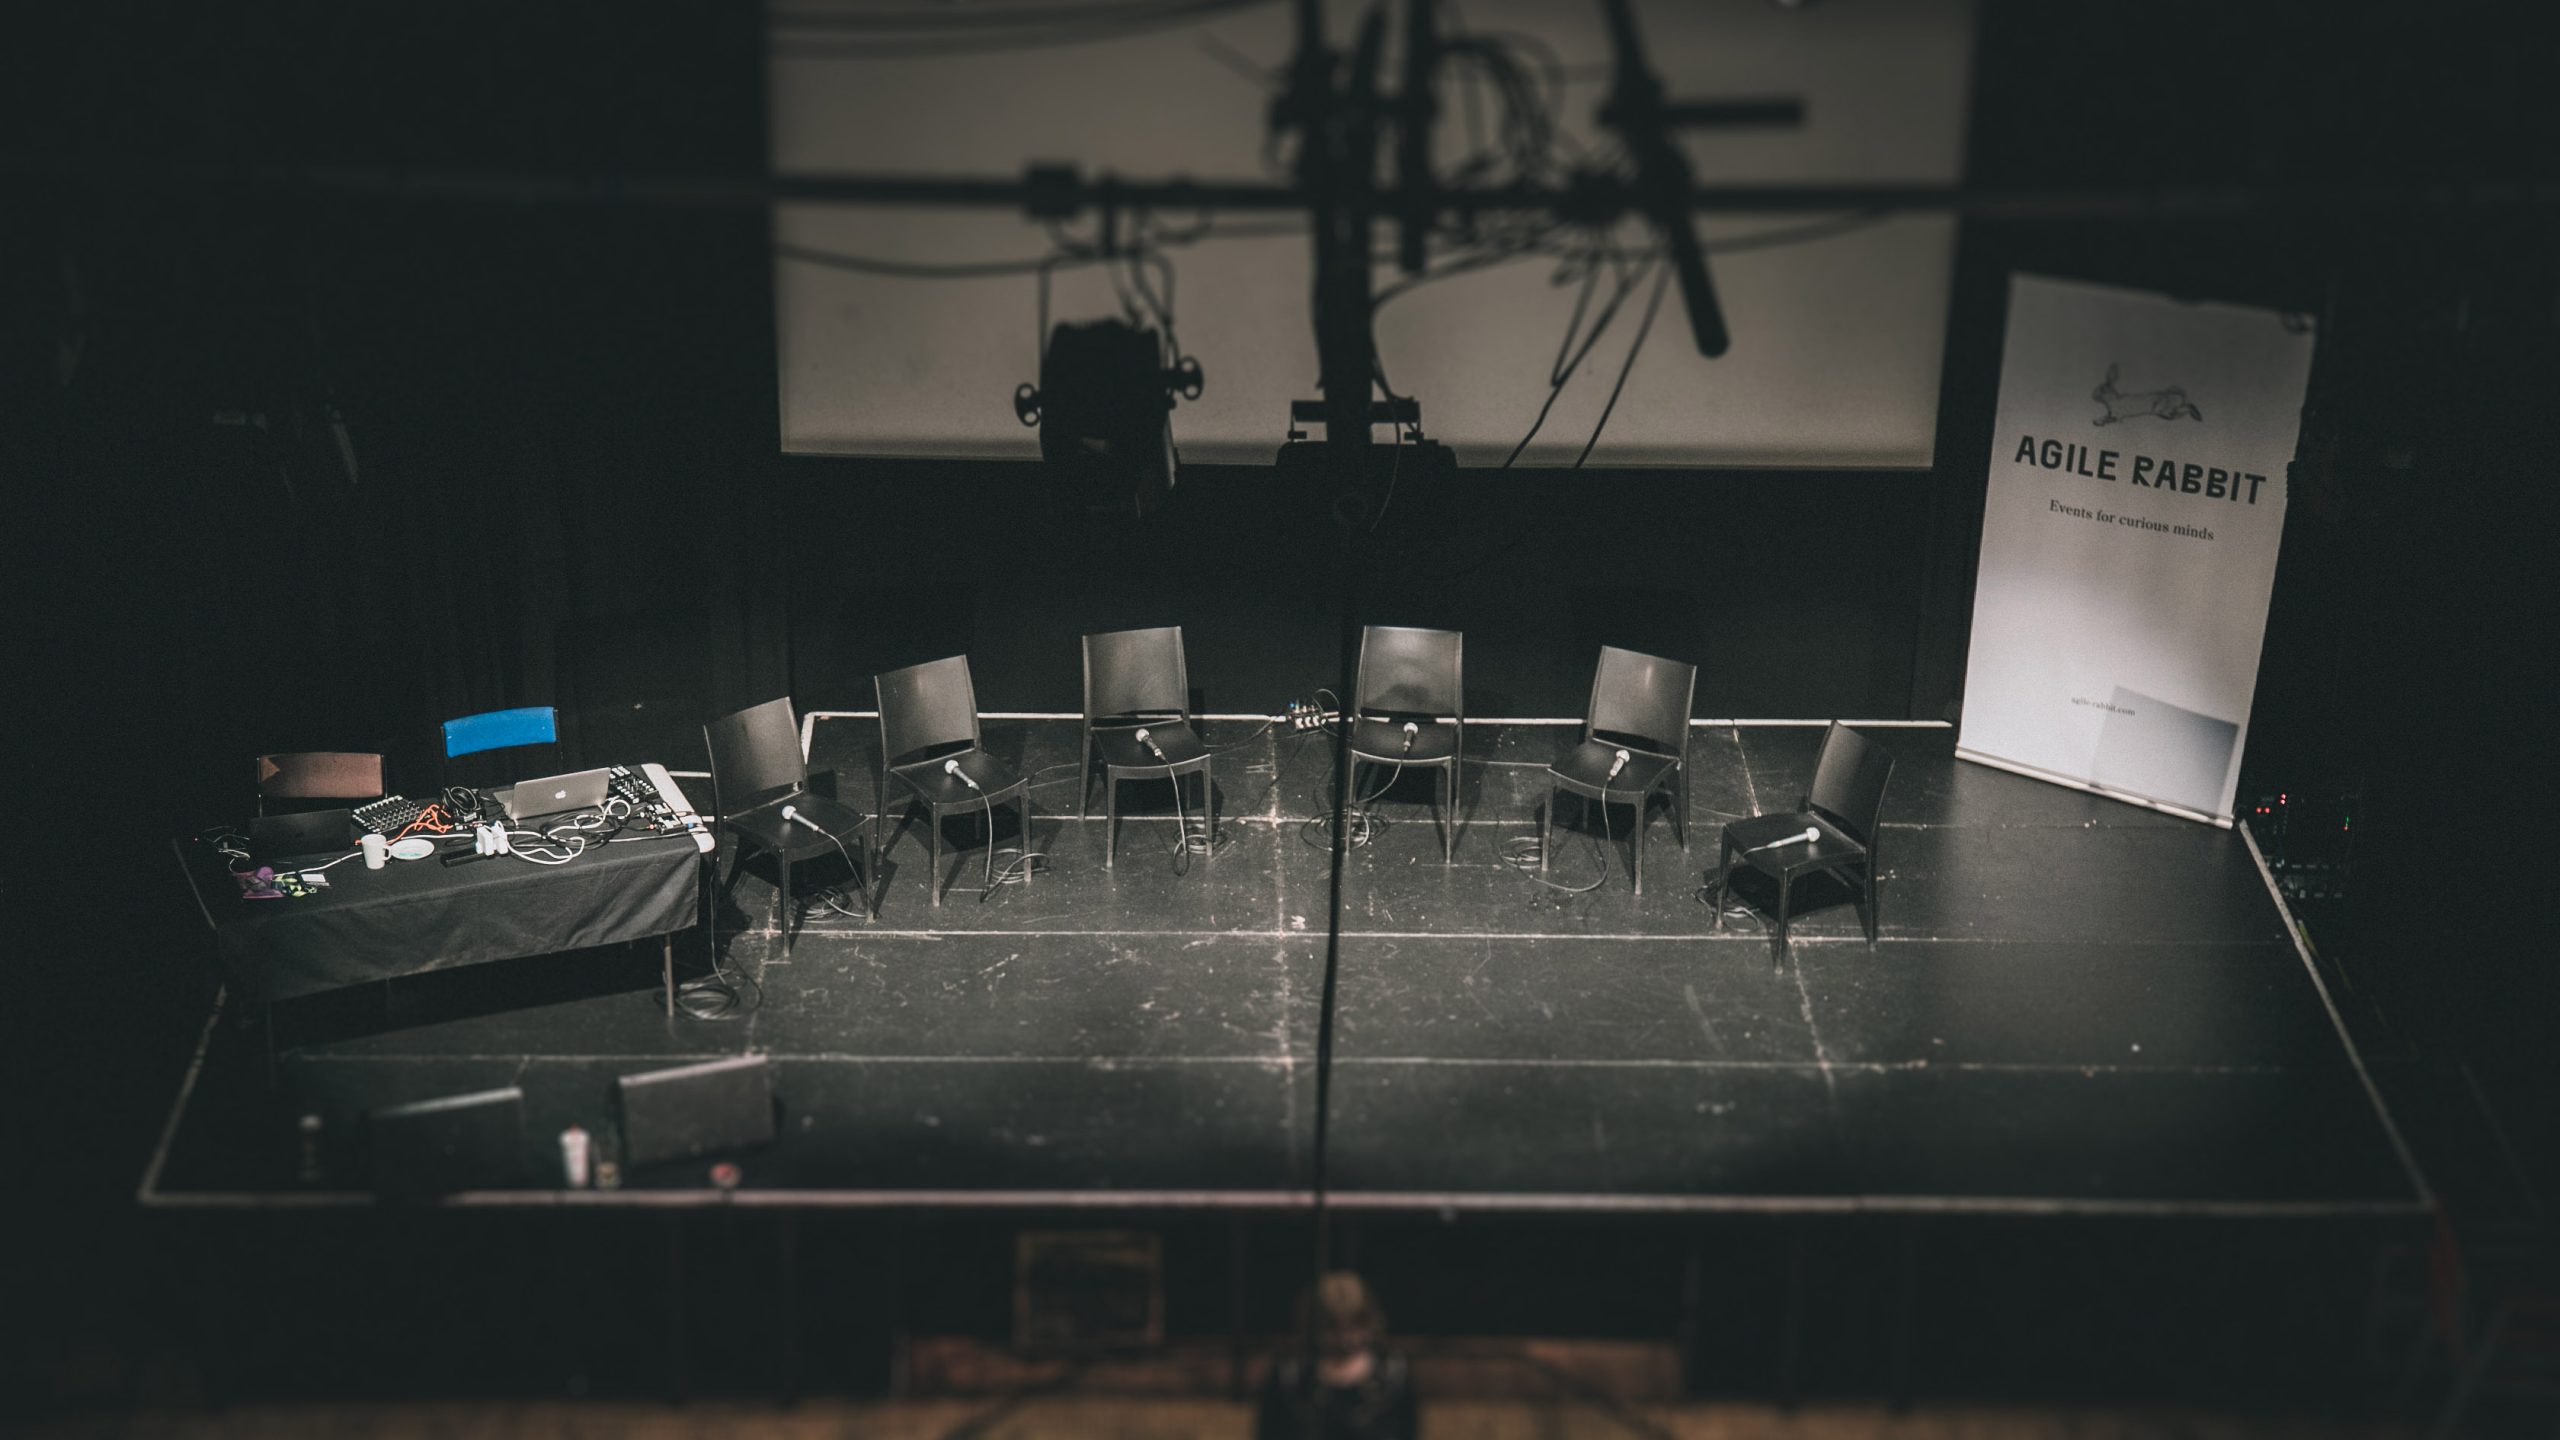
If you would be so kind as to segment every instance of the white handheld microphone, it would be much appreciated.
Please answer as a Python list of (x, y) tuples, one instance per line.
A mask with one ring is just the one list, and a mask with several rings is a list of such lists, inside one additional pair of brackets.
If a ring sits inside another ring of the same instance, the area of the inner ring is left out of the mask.
[(979, 791), (983, 788), (961, 768), (960, 758), (956, 756), (947, 760), (943, 768), (945, 773), (955, 777), (973, 791)]
[(1614, 751), (1613, 761), (1605, 778), (1612, 780), (1630, 763), (1631, 757), (1629, 750), (1621, 748)]
[(813, 820), (791, 805), (787, 804), (781, 808), (780, 817), (786, 822), (797, 823), (823, 836), (828, 833)]
[(1403, 724), (1402, 729), (1404, 738), (1403, 745), (1404, 750), (1409, 753), (1418, 739), (1418, 723), (1409, 720)]
[(1169, 764), (1169, 758), (1163, 750), (1153, 739), (1148, 728), (1141, 727), (1135, 733), (1135, 739), (1149, 750), (1161, 762)]
[(1809, 827), (1801, 833), (1790, 834), (1752, 848), (1756, 851), (1798, 843), (1810, 843), (1818, 841), (1821, 836), (1819, 827)]

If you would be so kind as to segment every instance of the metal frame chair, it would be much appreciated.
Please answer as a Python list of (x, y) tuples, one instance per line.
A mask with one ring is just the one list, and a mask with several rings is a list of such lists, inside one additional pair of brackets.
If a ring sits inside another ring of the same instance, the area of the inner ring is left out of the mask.
[[(715, 720), (702, 727), (709, 764), (713, 825), (739, 840), (722, 894), (731, 890), (751, 848), (775, 855), (778, 875), (773, 924), (789, 956), (798, 927), (792, 923), (792, 867), (797, 861), (840, 852), (853, 864), (855, 879), (864, 895), (866, 914), (875, 913), (869, 899), (869, 854), (846, 844), (863, 845), (866, 817), (830, 797), (809, 792), (797, 718), (788, 697), (775, 699)], [(787, 805), (816, 824), (821, 834), (780, 815)]]
[[(1083, 636), (1084, 714), (1078, 818), (1087, 818), (1095, 759), (1102, 760), (1106, 806), (1106, 869), (1114, 867), (1118, 832), (1117, 796), (1120, 784), (1129, 780), (1166, 779), (1179, 790), (1185, 774), (1201, 776), (1201, 809), (1208, 835), (1215, 837), (1215, 796), (1211, 754), (1192, 725), (1185, 647), (1179, 626), (1090, 634)], [(1136, 738), (1142, 729), (1163, 756)]]
[(1396, 765), (1403, 769), (1436, 768), (1445, 776), (1444, 863), (1452, 862), (1458, 826), (1459, 780), (1463, 749), (1463, 635), (1456, 631), (1369, 625), (1363, 631), (1350, 717), (1351, 793), (1357, 797), (1360, 764)]
[(306, 800), (365, 801), (386, 795), (383, 756), (377, 753), (316, 751), (312, 752), (278, 752), (255, 757), (254, 782), (258, 813), (264, 815), (270, 800)]
[[(941, 907), (945, 885), (939, 871), (941, 820), (949, 811), (986, 809), (989, 847), (994, 844), (993, 807), (1011, 798), (1020, 806), (1024, 851), (1029, 853), (1032, 815), (1028, 783), (984, 749), (967, 656), (954, 656), (874, 676), (881, 733), (880, 811), (886, 815), (891, 778), (903, 785), (911, 796), (894, 832), (874, 846), (874, 856), (883, 861), (919, 803), (928, 810), (932, 905)], [(974, 788), (949, 771), (954, 764), (975, 783)]]
[[(1812, 785), (1796, 811), (1766, 814), (1730, 824), (1723, 828), (1716, 885), (1718, 930), (1722, 928), (1732, 864), (1736, 859), (1776, 879), (1779, 888), (1774, 930), (1776, 949), (1782, 953), (1786, 945), (1793, 881), (1805, 873), (1830, 873), (1857, 892), (1856, 902), (1870, 949), (1877, 943), (1876, 882), (1880, 810), (1895, 762), (1880, 746), (1835, 720), (1826, 733)], [(1799, 838), (1809, 829), (1819, 832), (1813, 841)]]
[(1580, 744), (1548, 768), (1551, 791), (1541, 816), (1540, 870), (1549, 868), (1556, 795), (1571, 792), (1587, 802), (1632, 804), (1637, 812), (1630, 836), (1633, 891), (1642, 894), (1642, 852), (1651, 799), (1663, 791), (1671, 802), (1672, 821), (1683, 852), (1687, 852), (1688, 758), (1696, 666), (1604, 645), (1597, 659)]

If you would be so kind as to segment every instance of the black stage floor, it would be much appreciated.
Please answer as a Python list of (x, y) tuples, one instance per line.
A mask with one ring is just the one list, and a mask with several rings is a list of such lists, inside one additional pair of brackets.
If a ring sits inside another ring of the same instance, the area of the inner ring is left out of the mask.
[[(1793, 806), (1811, 775), (1818, 725), (1701, 722), (1695, 733), (1694, 838), (1685, 859), (1656, 818), (1643, 897), (1631, 895), (1621, 842), (1597, 891), (1565, 896), (1504, 864), (1505, 843), (1534, 834), (1544, 763), (1568, 732), (1542, 723), (1471, 724), (1457, 862), (1443, 867), (1426, 776), (1396, 786), (1374, 808), (1387, 823), (1346, 870), (1324, 1182), (1344, 1208), (2390, 1215), (2420, 1212), (2427, 1197), (2245, 837), (1954, 760), (1944, 727), (1872, 728), (1900, 762), (1887, 805), (1877, 949), (1844, 903), (1801, 917), (1786, 954), (1750, 919), (1718, 932), (1698, 893), (1722, 813)], [(1048, 870), (980, 898), (974, 820), (951, 823), (963, 880), (940, 911), (928, 906), (920, 822), (895, 845), (877, 922), (817, 909), (788, 959), (763, 927), (772, 888), (750, 869), (719, 936), (754, 1008), (723, 1022), (660, 1013), (656, 954), (576, 954), (424, 977), (286, 1005), (272, 1080), (262, 1036), (215, 1013), (141, 1194), (172, 1206), (364, 1203), (344, 1150), (364, 1108), (515, 1083), (525, 1091), (534, 1172), (571, 1122), (609, 1132), (612, 1076), (710, 1056), (760, 1051), (775, 1058), (783, 1138), (747, 1157), (734, 1195), (708, 1190), (700, 1164), (632, 1175), (622, 1190), (480, 1192), (464, 1203), (1303, 1206), (1312, 1196), (1330, 858), (1306, 823), (1327, 795), (1329, 740), (1216, 721), (1223, 849), (1176, 876), (1166, 788), (1133, 784), (1117, 870), (1103, 869), (1102, 821), (1074, 821), (1074, 720), (990, 718), (988, 747), (1044, 780), (1033, 837)], [(845, 799), (870, 800), (872, 720), (812, 717), (812, 763), (841, 770)], [(1552, 878), (1573, 884), (1598, 871), (1596, 832), (1560, 840)], [(307, 1111), (325, 1120), (324, 1173), (299, 1179), (295, 1120)]]

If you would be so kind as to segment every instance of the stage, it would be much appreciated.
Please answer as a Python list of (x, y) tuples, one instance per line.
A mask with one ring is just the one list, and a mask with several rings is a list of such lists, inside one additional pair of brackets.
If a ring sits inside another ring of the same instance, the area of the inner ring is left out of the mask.
[[(1456, 863), (1443, 866), (1427, 775), (1396, 784), (1372, 808), (1384, 825), (1346, 863), (1321, 1181), (1329, 1206), (1365, 1211), (2147, 1214), (2382, 1218), (2423, 1214), (2430, 1198), (2247, 837), (1956, 760), (1945, 726), (1863, 726), (1899, 763), (1884, 808), (1878, 946), (1869, 949), (1843, 893), (1806, 896), (1785, 952), (1749, 917), (1718, 927), (1700, 892), (1725, 818), (1798, 802), (1824, 730), (1812, 721), (1700, 721), (1693, 731), (1693, 831), (1685, 858), (1658, 810), (1648, 836), (1645, 894), (1629, 893), (1622, 807), (1603, 885), (1579, 895), (1537, 886), (1502, 858), (1509, 842), (1535, 836), (1546, 763), (1571, 733), (1561, 722), (1469, 723)], [(471, 1191), (456, 1206), (1182, 1207), (1293, 1211), (1314, 1201), (1330, 863), (1323, 833), (1331, 740), (1254, 720), (1214, 720), (1221, 847), (1176, 875), (1169, 788), (1129, 784), (1117, 868), (1104, 869), (1102, 819), (1076, 820), (1074, 718), (989, 717), (987, 748), (1038, 781), (1032, 842), (1047, 864), (1033, 882), (981, 891), (978, 819), (948, 822), (945, 905), (929, 905), (920, 819), (891, 848), (876, 921), (815, 905), (789, 957), (769, 929), (771, 872), (750, 866), (721, 910), (718, 939), (745, 1003), (727, 1020), (662, 1013), (656, 946), (492, 964), (284, 1003), (272, 1075), (263, 1036), (216, 1005), (139, 1192), (157, 1207), (370, 1205), (356, 1142), (368, 1108), (513, 1084), (525, 1092), (529, 1174), (555, 1177), (561, 1128), (610, 1133), (612, 1077), (727, 1054), (774, 1058), (782, 1138), (744, 1156), (736, 1190), (712, 1189), (700, 1163), (633, 1172), (620, 1189)], [(807, 716), (812, 767), (837, 771), (839, 798), (870, 809), (876, 724), (864, 715)], [(1597, 826), (1560, 824), (1551, 880), (1583, 884), (1601, 865)], [(679, 937), (679, 970), (710, 971), (700, 932)], [(324, 1142), (306, 1155), (296, 1125), (319, 1114)], [(999, 806), (999, 844), (1020, 843)]]

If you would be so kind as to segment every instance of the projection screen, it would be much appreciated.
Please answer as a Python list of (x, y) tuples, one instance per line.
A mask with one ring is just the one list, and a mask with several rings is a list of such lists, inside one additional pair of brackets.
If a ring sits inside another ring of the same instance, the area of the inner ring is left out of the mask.
[[(1093, 0), (873, 4), (795, 0), (769, 10), (772, 154), (776, 171), (1016, 178), (1035, 161), (1128, 178), (1285, 179), (1285, 157), (1268, 146), (1268, 111), (1292, 45), (1289, 6), (1274, 3), (1100, 4)], [(1918, 468), (1930, 463), (1955, 226), (1946, 215), (1714, 215), (1701, 223), (1734, 342), (1714, 361), (1691, 349), (1676, 294), (1666, 297), (1589, 463), (1601, 465)], [(1053, 230), (1016, 213), (981, 209), (785, 204), (773, 215), (782, 448), (800, 454), (1034, 458), (1037, 437), (1016, 420), (1011, 395), (1039, 369), (1040, 281), (1029, 267), (1058, 247), (1097, 239), (1092, 216)], [(1796, 96), (1808, 106), (1803, 127), (1692, 131), (1681, 140), (1701, 184), (1953, 182), (1960, 169), (1972, 32), (1970, 0), (1777, 4), (1762, 0), (1638, 0), (1653, 66), (1673, 98)], [(1397, 391), (1420, 400), (1425, 429), (1471, 465), (1502, 464), (1539, 413), (1579, 301), (1583, 336), (1613, 296), (1622, 299), (1518, 463), (1569, 465), (1585, 445), (1642, 327), (1654, 237), (1632, 217), (1604, 236), (1566, 229), (1435, 245), (1436, 278), (1406, 287), (1379, 227), (1379, 357)], [(1175, 436), (1185, 461), (1266, 463), (1286, 436), (1289, 401), (1317, 395), (1304, 222), (1243, 213), (1119, 216), (1116, 236), (1151, 235), (1173, 270), (1172, 310), (1182, 348), (1204, 367), (1206, 392), (1175, 410)], [(1440, 13), (1511, 55), (1509, 82), (1492, 64), (1443, 67), (1436, 168), (1500, 181), (1522, 164), (1611, 166), (1617, 142), (1595, 119), (1612, 71), (1599, 5), (1568, 0), (1467, 0)], [(1126, 267), (1066, 262), (1050, 271), (1050, 322), (1119, 316), (1132, 304)], [(1333, 6), (1330, 38), (1346, 44), (1358, 9)], [(1553, 129), (1541, 150), (1519, 138), (1541, 116)], [(1383, 70), (1391, 89), (1400, 63), (1391, 39)]]

